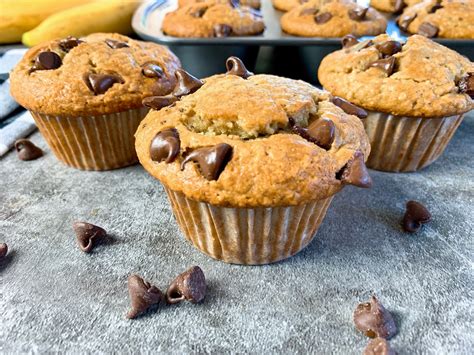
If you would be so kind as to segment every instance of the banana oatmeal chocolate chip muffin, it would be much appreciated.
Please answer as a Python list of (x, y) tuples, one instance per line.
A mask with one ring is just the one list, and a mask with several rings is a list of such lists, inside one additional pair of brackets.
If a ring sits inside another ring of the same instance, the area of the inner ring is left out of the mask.
[[(222, 3), (228, 3), (245, 6), (249, 6), (255, 9), (260, 9), (261, 5), (261, 1), (259, 0), (214, 0), (214, 1)], [(186, 6), (192, 4), (205, 2), (209, 0), (179, 0), (178, 3), (179, 7)]]
[(371, 0), (370, 3), (371, 6), (380, 11), (391, 13), (400, 13), (406, 6), (410, 6), (418, 3), (424, 0)]
[(341, 37), (348, 34), (352, 34), (358, 37), (365, 35), (376, 35), (384, 32), (387, 25), (386, 19), (379, 13), (375, 10), (371, 8), (362, 7), (351, 1), (345, 0), (327, 2), (318, 0), (311, 0), (302, 5), (296, 7), (285, 14), (281, 18), (281, 26), (284, 32), (297, 36), (312, 37)]
[(125, 166), (138, 162), (134, 146), (134, 134), (139, 123), (149, 110), (142, 103), (143, 98), (152, 95), (165, 95), (173, 89), (176, 83), (175, 72), (181, 65), (176, 56), (163, 46), (134, 40), (118, 34), (94, 34), (80, 39), (70, 37), (65, 39), (47, 42), (30, 49), (11, 73), (11, 94), (21, 105), (30, 110), (42, 134), (58, 159), (72, 167), (88, 170), (106, 170)]
[(396, 22), (402, 30), (414, 34), (419, 34), (429, 38), (438, 37), (442, 38), (465, 39), (474, 39), (474, 0), (426, 0), (422, 2), (406, 8)]
[(174, 11), (167, 13), (164, 18), (162, 25), (162, 29), (165, 34), (176, 37), (203, 38), (214, 37), (247, 36), (261, 34), (265, 28), (264, 23), (259, 11), (246, 6), (241, 6), (236, 3), (209, 0), (181, 7)]
[(372, 183), (364, 162), (371, 150), (361, 120), (343, 110), (364, 116), (365, 112), (346, 101), (336, 98), (304, 82), (270, 75), (252, 75), (238, 58), (232, 57), (227, 60), (228, 73), (213, 76), (201, 81), (180, 70), (179, 83), (171, 96), (146, 98), (145, 103), (154, 108), (141, 123), (136, 135), (136, 149), (141, 163), (150, 174), (161, 181), (168, 195), (176, 218), (184, 234), (197, 248), (214, 258), (237, 264), (266, 264), (287, 258), (304, 248), (313, 238), (334, 195), (347, 184), (368, 188)]
[(443, 152), (463, 118), (463, 114), (474, 108), (474, 64), (459, 54), (422, 36), (416, 35), (409, 37), (406, 43), (400, 43), (385, 35), (380, 35), (374, 39), (359, 42), (353, 37), (343, 37), (343, 49), (330, 54), (323, 59), (318, 72), (319, 80), (325, 89), (370, 111), (367, 118), (363, 120), (373, 150), (366, 164), (370, 167), (379, 170), (397, 172), (416, 171), (434, 162)]

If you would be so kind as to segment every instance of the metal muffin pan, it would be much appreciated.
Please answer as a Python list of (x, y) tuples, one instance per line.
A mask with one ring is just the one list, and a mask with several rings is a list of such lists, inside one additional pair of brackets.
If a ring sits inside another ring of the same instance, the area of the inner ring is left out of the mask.
[[(340, 48), (340, 38), (300, 37), (289, 35), (282, 31), (280, 25), (280, 18), (284, 13), (273, 8), (271, 0), (262, 0), (261, 12), (267, 29), (260, 35), (240, 37), (214, 38), (181, 38), (169, 36), (164, 34), (161, 27), (164, 16), (178, 7), (178, 0), (147, 0), (139, 7), (133, 17), (132, 25), (136, 33), (143, 39), (169, 46), (171, 50), (177, 54), (186, 69), (199, 77), (203, 77), (222, 72), (226, 58), (232, 55), (239, 56), (251, 70), (254, 70), (260, 46), (264, 47), (267, 52), (265, 56), (276, 63), (269, 63), (273, 74), (281, 74), (292, 77), (291, 73), (297, 72), (296, 77), (316, 83), (316, 71), (322, 58), (329, 53)], [(473, 60), (474, 56), (474, 40), (434, 39), (438, 42), (455, 50)], [(394, 16), (387, 15), (388, 20), (387, 33), (392, 37), (404, 42), (408, 36), (397, 27)], [(356, 1), (363, 6), (368, 6), (369, 0)], [(291, 63), (291, 68), (287, 68), (286, 63)], [(368, 36), (361, 38), (366, 39), (372, 37)], [(267, 53), (272, 50), (272, 54)]]

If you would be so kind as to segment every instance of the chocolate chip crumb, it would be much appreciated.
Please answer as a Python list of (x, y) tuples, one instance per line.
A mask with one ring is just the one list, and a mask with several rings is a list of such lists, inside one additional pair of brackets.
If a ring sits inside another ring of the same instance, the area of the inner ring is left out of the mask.
[(406, 203), (406, 210), (405, 214), (403, 218), (402, 224), (404, 231), (411, 233), (415, 233), (421, 228), (422, 224), (428, 223), (431, 219), (431, 215), (427, 208), (420, 203), (416, 201), (411, 200)]
[(375, 296), (372, 296), (369, 302), (359, 304), (354, 311), (353, 318), (356, 328), (370, 338), (382, 337), (381, 338), (389, 339), (396, 334), (397, 330), (393, 317), (382, 305)]
[(368, 345), (364, 351), (363, 355), (397, 355), (397, 353), (391, 348), (389, 343), (386, 339), (379, 337), (378, 337), (369, 341)]
[(6, 243), (0, 243), (0, 261), (4, 258), (5, 258), (8, 252), (8, 247)]
[(83, 252), (88, 253), (92, 251), (96, 239), (105, 237), (107, 233), (104, 229), (95, 225), (85, 222), (76, 222), (73, 224), (73, 228), (76, 234), (77, 239), (79, 247)]
[(19, 159), (24, 161), (28, 161), (37, 159), (43, 156), (43, 151), (29, 140), (27, 139), (20, 139), (16, 141), (15, 142), (15, 147)]
[(210, 147), (197, 148), (187, 154), (181, 165), (181, 170), (184, 170), (186, 163), (193, 162), (197, 164), (203, 176), (208, 180), (218, 180), (219, 177), (232, 157), (233, 147), (225, 143), (223, 143)]
[(127, 314), (127, 318), (131, 319), (135, 318), (149, 309), (153, 305), (158, 304), (162, 301), (163, 297), (162, 293), (157, 287), (153, 286), (138, 275), (133, 274), (128, 277), (128, 287), (129, 295), (131, 303), (131, 310)]
[(205, 276), (202, 270), (199, 266), (193, 266), (185, 272), (179, 275), (170, 285), (166, 292), (166, 299), (168, 304), (175, 304), (186, 300), (192, 303), (199, 303), (205, 298), (206, 292), (206, 283)]
[(251, 76), (254, 75), (252, 72), (248, 71), (243, 62), (239, 58), (235, 57), (231, 57), (226, 60), (227, 75), (236, 75), (246, 79)]
[(173, 162), (179, 154), (180, 150), (180, 140), (178, 131), (174, 128), (159, 132), (154, 138), (151, 143), (150, 148), (150, 155), (152, 160), (156, 162), (160, 162), (164, 161), (169, 164)]

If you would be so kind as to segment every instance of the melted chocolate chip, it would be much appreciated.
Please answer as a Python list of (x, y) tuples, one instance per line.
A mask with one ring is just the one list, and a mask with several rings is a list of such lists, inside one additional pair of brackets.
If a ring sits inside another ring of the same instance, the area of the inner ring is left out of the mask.
[(84, 42), (85, 41), (83, 41), (71, 36), (61, 40), (58, 44), (61, 49), (65, 52), (69, 52), (72, 49), (76, 47), (80, 44)]
[(393, 317), (382, 305), (375, 296), (372, 296), (369, 302), (359, 304), (354, 311), (353, 318), (356, 328), (362, 332), (367, 336), (371, 338), (382, 337), (380, 338), (389, 339), (396, 334), (397, 330)]
[(391, 56), (393, 57), (389, 57), (382, 59), (378, 60), (370, 64), (370, 67), (374, 67), (382, 70), (389, 76), (394, 72), (395, 68), (396, 61), (395, 57)]
[(468, 95), (472, 98), (474, 99), (474, 71), (473, 73), (469, 73), (459, 81), (458, 85), (460, 93), (464, 93)]
[(357, 8), (355, 9), (350, 9), (348, 12), (348, 14), (349, 18), (355, 21), (363, 21), (366, 17), (367, 11), (368, 13), (368, 8)]
[(130, 275), (128, 278), (128, 287), (129, 295), (131, 303), (131, 310), (127, 314), (127, 318), (131, 319), (135, 318), (146, 311), (153, 305), (158, 304), (162, 301), (163, 297), (162, 293), (157, 287), (153, 286), (138, 275)]
[(173, 162), (179, 154), (180, 150), (180, 141), (179, 134), (177, 130), (172, 128), (160, 132), (155, 136), (151, 143), (150, 148), (150, 155), (152, 160), (156, 162), (160, 162), (164, 161), (169, 164)]
[(189, 301), (192, 303), (199, 303), (205, 298), (206, 292), (206, 283), (205, 276), (202, 270), (199, 266), (194, 266), (185, 272), (179, 275), (171, 284), (167, 290), (166, 295), (167, 304), (175, 304), (185, 300)]
[(77, 239), (79, 247), (83, 252), (87, 253), (91, 252), (94, 246), (94, 243), (97, 238), (102, 238), (106, 236), (106, 231), (102, 228), (98, 226), (85, 222), (76, 222), (73, 224), (73, 228), (76, 234)]
[(124, 81), (121, 76), (114, 74), (98, 74), (88, 73), (83, 76), (84, 81), (91, 92), (92, 91), (95, 95), (105, 94), (103, 93), (107, 92), (114, 84), (119, 83), (123, 85)]
[(344, 36), (341, 41), (342, 48), (349, 48), (359, 43), (359, 42), (355, 36), (351, 34)]
[(428, 38), (431, 38), (436, 37), (439, 31), (439, 28), (436, 26), (428, 22), (424, 22), (419, 26), (418, 30), (418, 34), (424, 36)]
[(172, 94), (177, 97), (180, 97), (186, 95), (191, 94), (198, 90), (204, 84), (203, 82), (187, 72), (181, 69), (178, 69), (175, 74), (177, 80), (177, 84)]
[(376, 45), (376, 47), (382, 55), (387, 56), (391, 56), (401, 51), (402, 49), (402, 45), (400, 42), (391, 40)]
[(125, 42), (119, 41), (111, 39), (106, 39), (105, 42), (109, 47), (113, 49), (127, 48), (130, 46)]
[(348, 114), (356, 116), (362, 119), (366, 118), (368, 115), (366, 111), (359, 107), (344, 99), (336, 96), (332, 98), (332, 103), (337, 106), (341, 108), (342, 110)]
[(181, 165), (181, 170), (184, 170), (186, 164), (191, 161), (197, 163), (202, 175), (208, 180), (218, 180), (219, 177), (232, 157), (233, 148), (229, 144), (222, 143), (212, 147), (208, 147), (198, 148), (192, 151), (186, 156)]
[(363, 188), (370, 188), (372, 185), (372, 180), (369, 174), (364, 160), (364, 156), (362, 152), (356, 151), (353, 158), (336, 174), (336, 178), (345, 184), (348, 184)]
[(32, 70), (53, 70), (58, 68), (62, 65), (62, 61), (60, 56), (56, 53), (51, 51), (45, 51), (40, 53), (39, 53), (35, 60), (34, 66), (33, 66)]
[(405, 0), (396, 0), (395, 3), (394, 9), (394, 13), (399, 13), (403, 10), (406, 5), (404, 1)]
[(233, 30), (232, 27), (226, 24), (218, 24), (214, 26), (214, 36), (220, 38), (228, 37), (232, 34)]
[(292, 126), (292, 130), (303, 138), (313, 143), (326, 150), (330, 150), (335, 138), (335, 126), (333, 122), (328, 119), (323, 118), (314, 121), (307, 127), (309, 128), (304, 128), (294, 124), (294, 120), (292, 118), (290, 121), (290, 125)]
[(0, 262), (5, 256), (6, 258), (6, 256), (8, 252), (8, 247), (6, 243), (0, 243)]
[(431, 215), (429, 211), (420, 203), (416, 201), (408, 201), (406, 205), (406, 211), (402, 223), (403, 228), (406, 232), (413, 233), (417, 232), (421, 227), (422, 224), (428, 223), (431, 219)]
[(397, 21), (399, 26), (402, 31), (408, 32), (408, 28), (411, 23), (416, 17), (417, 15), (415, 14), (413, 15), (409, 15), (401, 16)]
[(142, 73), (145, 77), (152, 78), (160, 78), (164, 76), (164, 72), (162, 68), (158, 65), (152, 62), (146, 62), (141, 66), (142, 68)]
[(248, 71), (244, 64), (239, 58), (235, 57), (231, 57), (226, 60), (227, 75), (234, 75), (239, 76), (245, 79), (255, 74), (249, 71)]
[(363, 355), (396, 355), (396, 352), (391, 348), (389, 343), (386, 339), (378, 337), (369, 341), (368, 345), (367, 346), (364, 351)]
[(16, 141), (15, 142), (15, 147), (19, 159), (24, 161), (28, 161), (37, 159), (43, 156), (43, 152), (40, 148), (33, 144), (30, 140), (26, 139), (20, 139)]
[(147, 97), (142, 100), (142, 104), (145, 106), (150, 107), (150, 108), (158, 111), (159, 110), (165, 107), (166, 107), (170, 106), (175, 103), (178, 99), (177, 97), (170, 95), (166, 95), (168, 96), (155, 96)]
[(322, 24), (326, 23), (331, 20), (333, 16), (332, 15), (331, 13), (325, 12), (327, 13), (322, 13), (315, 16), (314, 19), (317, 24)]

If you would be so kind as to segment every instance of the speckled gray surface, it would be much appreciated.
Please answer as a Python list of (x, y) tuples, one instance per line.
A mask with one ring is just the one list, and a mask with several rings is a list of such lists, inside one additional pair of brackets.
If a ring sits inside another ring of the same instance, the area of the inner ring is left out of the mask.
[[(300, 254), (287, 261), (264, 267), (248, 267), (229, 265), (209, 259), (185, 241), (174, 220), (161, 186), (138, 166), (110, 172), (80, 172), (58, 163), (37, 132), (31, 139), (47, 151), (45, 157), (33, 162), (20, 162), (12, 152), (0, 160), (0, 240), (8, 243), (12, 251), (0, 267), (0, 353), (33, 352), (65, 352), (268, 353), (360, 354), (368, 341), (353, 328), (352, 313), (357, 303), (375, 292), (395, 316), (400, 329), (392, 344), (399, 354), (469, 354), (474, 349), (473, 302), (474, 170), (474, 114), (460, 128), (441, 160), (419, 173), (403, 174), (372, 173), (375, 184), (370, 191), (348, 187), (336, 197), (313, 243)], [(162, 307), (133, 322), (124, 318), (129, 304), (126, 283), (127, 276), (135, 271), (162, 288), (177, 274), (193, 264), (201, 265), (209, 281), (208, 296), (203, 304)], [(89, 255), (81, 253), (76, 245), (71, 223), (79, 218), (105, 227), (113, 237)], [(415, 236), (402, 233), (399, 226), (405, 201), (416, 198), (426, 204), (433, 214), (433, 221)]]

